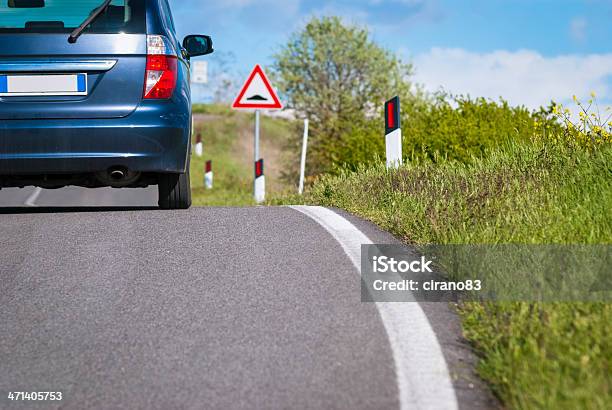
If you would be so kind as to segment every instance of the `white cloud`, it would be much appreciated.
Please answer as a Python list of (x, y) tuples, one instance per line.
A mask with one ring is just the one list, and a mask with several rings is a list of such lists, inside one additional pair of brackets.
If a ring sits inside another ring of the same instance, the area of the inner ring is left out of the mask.
[(533, 109), (547, 104), (552, 100), (559, 102), (569, 102), (574, 94), (583, 99), (588, 99), (591, 92), (596, 92), (600, 102), (609, 104), (612, 100), (612, 54), (572, 55), (545, 57), (535, 51), (523, 50), (514, 52), (502, 51), (481, 54), (459, 49), (435, 48), (426, 53), (417, 55), (413, 60), (416, 72), (414, 80), (422, 84), (430, 91), (435, 91), (441, 88), (454, 94), (468, 94), (474, 97), (503, 98), (515, 105), (524, 105)]
[(582, 43), (586, 40), (587, 20), (582, 17), (575, 17), (570, 23), (570, 37), (576, 42)]

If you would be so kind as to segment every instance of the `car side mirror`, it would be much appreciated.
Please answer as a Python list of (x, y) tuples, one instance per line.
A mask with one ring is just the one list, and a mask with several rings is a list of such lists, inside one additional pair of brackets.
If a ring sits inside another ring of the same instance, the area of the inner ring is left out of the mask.
[(183, 48), (186, 50), (188, 57), (193, 57), (205, 55), (210, 54), (214, 52), (212, 39), (210, 36), (202, 35), (190, 35), (184, 38), (183, 44)]

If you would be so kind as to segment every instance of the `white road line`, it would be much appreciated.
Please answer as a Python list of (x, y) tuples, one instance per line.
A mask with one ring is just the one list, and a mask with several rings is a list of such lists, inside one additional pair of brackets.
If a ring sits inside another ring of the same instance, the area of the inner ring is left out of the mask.
[[(458, 408), (458, 403), (443, 353), (435, 334), (424, 312), (419, 304), (410, 302), (400, 303), (385, 303), (377, 302), (376, 304), (389, 338), (394, 360), (399, 393), (400, 408), (404, 410), (413, 409), (437, 409), (452, 410)], [(331, 210), (322, 207), (292, 206), (292, 208), (306, 215), (317, 222), (331, 234), (340, 244), (358, 271), (361, 272), (361, 244), (372, 244), (371, 240), (350, 222)]]
[(29, 207), (33, 207), (37, 206), (35, 203), (38, 198), (42, 192), (42, 188), (38, 187), (37, 186), (31, 195), (30, 195), (24, 203), (24, 205)]

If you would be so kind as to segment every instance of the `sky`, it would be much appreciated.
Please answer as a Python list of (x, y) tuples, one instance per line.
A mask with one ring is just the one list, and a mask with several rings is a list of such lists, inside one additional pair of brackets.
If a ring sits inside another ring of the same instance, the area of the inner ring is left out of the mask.
[(196, 33), (213, 35), (216, 54), (209, 57), (213, 75), (220, 70), (244, 78), (255, 64), (270, 65), (272, 55), (288, 41), (290, 34), (302, 28), (312, 16), (337, 15), (346, 22), (367, 27), (375, 41), (416, 67), (413, 80), (431, 91), (443, 89), (452, 93), (496, 99), (502, 97), (513, 104), (536, 108), (553, 100), (569, 104), (573, 95), (586, 101), (594, 91), (600, 104), (612, 104), (612, 0), (302, 0), (221, 0), (216, 2), (200, 0), (170, 0), (178, 30), (181, 35)]

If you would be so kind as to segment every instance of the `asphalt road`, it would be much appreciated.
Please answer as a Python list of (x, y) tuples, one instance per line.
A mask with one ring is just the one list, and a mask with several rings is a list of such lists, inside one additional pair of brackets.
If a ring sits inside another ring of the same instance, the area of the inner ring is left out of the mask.
[[(451, 408), (436, 400), (437, 385), (420, 387), (418, 375), (428, 368), (430, 349), (402, 352), (419, 364), (417, 369), (399, 358), (394, 338), (414, 329), (385, 321), (380, 305), (360, 302), (360, 277), (341, 242), (310, 217), (289, 207), (205, 208), (183, 211), (156, 211), (156, 188), (143, 190), (90, 190), (74, 188), (53, 191), (27, 190), (0, 190), (0, 408), (113, 409), (172, 409), (335, 408), (358, 409)], [(457, 317), (445, 303), (422, 305), (440, 348), (452, 383), (452, 393), (460, 408), (490, 408), (496, 405), (472, 371), (474, 358), (461, 336)], [(63, 401), (39, 403), (8, 401), (10, 391), (62, 391)], [(336, 211), (375, 243), (394, 243), (394, 238), (363, 221)], [(411, 395), (419, 396), (419, 389), (426, 389), (432, 401), (412, 401)]]

